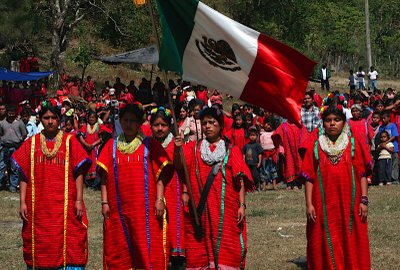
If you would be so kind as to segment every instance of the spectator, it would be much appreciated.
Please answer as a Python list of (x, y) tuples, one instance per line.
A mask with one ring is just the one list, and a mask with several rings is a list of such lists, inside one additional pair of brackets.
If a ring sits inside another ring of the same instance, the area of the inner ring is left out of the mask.
[(277, 152), (275, 148), (274, 143), (272, 139), (272, 136), (274, 132), (274, 118), (271, 116), (264, 119), (264, 132), (260, 136), (260, 143), (263, 149), (264, 156), (263, 154), (261, 171), (260, 175), (261, 179), (262, 190), (266, 190), (269, 183), (272, 183), (273, 187), (273, 190), (275, 190), (277, 186), (277, 180), (278, 176), (277, 171)]
[(0, 134), (1, 138), (0, 140), (1, 144), (0, 157), (0, 184), (4, 185), (5, 176), (5, 172), (7, 169), (10, 180), (9, 187), (9, 192), (16, 192), (19, 184), (19, 177), (18, 170), (15, 164), (10, 160), (11, 156), (21, 145), (24, 141), (27, 135), (27, 131), (25, 125), (21, 120), (17, 120), (16, 107), (12, 105), (7, 105), (6, 108), (7, 114), (6, 119), (0, 122)]
[[(379, 128), (377, 136), (379, 137), (380, 135), (383, 131), (387, 131), (389, 135), (389, 140), (386, 142), (392, 142), (394, 146), (392, 156), (392, 175), (391, 180), (386, 184), (391, 184), (391, 182), (397, 182), (399, 177), (398, 151), (398, 130), (395, 124), (391, 123), (390, 120), (390, 113), (386, 111), (381, 114), (382, 125)], [(380, 143), (381, 148), (383, 145), (383, 143)]]
[(389, 142), (389, 133), (386, 131), (382, 131), (380, 134), (380, 143), (377, 148), (378, 154), (378, 182), (380, 186), (384, 185), (385, 184), (391, 184), (392, 176), (392, 154), (394, 150), (394, 144), (391, 142)]
[(320, 118), (320, 112), (318, 108), (314, 106), (313, 101), (312, 94), (309, 92), (307, 92), (304, 99), (303, 106), (301, 110), (301, 121), (302, 123), (306, 128), (308, 132), (312, 132), (315, 128), (319, 127), (322, 123), (321, 119)]
[(330, 89), (329, 80), (331, 76), (331, 72), (329, 68), (327, 68), (327, 64), (325, 62), (320, 69), (319, 71), (318, 78), (320, 79), (321, 85), (321, 90), (323, 90), (324, 92), (325, 88), (328, 92)]
[(373, 65), (372, 67), (371, 65), (370, 70), (368, 73), (369, 82), (370, 92), (371, 90), (374, 95), (377, 88), (377, 83), (378, 73), (375, 69)]
[(354, 70), (350, 70), (349, 73), (349, 81), (348, 85), (350, 89), (350, 95), (353, 95), (356, 89), (356, 76), (353, 71)]
[(262, 160), (263, 149), (259, 143), (257, 143), (258, 136), (258, 132), (257, 127), (253, 126), (249, 128), (249, 143), (245, 144), (242, 150), (243, 158), (248, 166), (251, 173), (252, 178), (257, 189), (259, 191), (261, 190), (260, 181), (260, 171)]
[(116, 81), (114, 85), (113, 86), (114, 90), (115, 88), (115, 93), (117, 97), (118, 100), (121, 94), (125, 89), (126, 88), (125, 84), (122, 83), (120, 78), (118, 77), (116, 77)]
[(358, 85), (358, 90), (360, 91), (365, 90), (365, 72), (363, 70), (362, 66), (360, 66), (358, 72), (356, 74)]
[(36, 116), (36, 114), (32, 114), (32, 110), (27, 108), (26, 108), (22, 110), (21, 114), (21, 118), (22, 122), (26, 125), (27, 133), (26, 139), (27, 139), (39, 133), (37, 128), (36, 123), (30, 120), (31, 116), (32, 115)]

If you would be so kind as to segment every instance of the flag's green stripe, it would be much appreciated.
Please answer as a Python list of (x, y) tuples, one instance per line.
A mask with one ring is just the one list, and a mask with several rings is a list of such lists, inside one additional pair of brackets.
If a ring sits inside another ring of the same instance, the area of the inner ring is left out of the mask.
[(159, 67), (164, 70), (174, 71), (183, 74), (182, 65), (183, 55), (187, 44), (191, 36), (194, 25), (194, 19), (199, 1), (193, 0), (159, 0), (157, 1), (160, 14), (160, 18), (162, 26), (162, 44), (160, 51)]

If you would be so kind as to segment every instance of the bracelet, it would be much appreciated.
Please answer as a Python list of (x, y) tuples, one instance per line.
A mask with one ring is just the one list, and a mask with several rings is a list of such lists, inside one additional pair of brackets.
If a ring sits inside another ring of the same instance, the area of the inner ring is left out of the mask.
[(101, 201), (101, 205), (104, 205), (108, 204), (108, 201)]
[(368, 197), (369, 196), (363, 195), (361, 197), (361, 202), (360, 203), (365, 205), (368, 206), (369, 202)]
[(239, 204), (239, 208), (242, 207), (244, 207), (245, 210), (247, 207), (245, 203), (240, 202)]
[(76, 202), (82, 203), (82, 200), (76, 200)]
[(188, 192), (187, 191), (183, 191), (182, 194), (188, 194)]
[(157, 197), (157, 200), (163, 202), (164, 205), (166, 205), (166, 202), (164, 197)]

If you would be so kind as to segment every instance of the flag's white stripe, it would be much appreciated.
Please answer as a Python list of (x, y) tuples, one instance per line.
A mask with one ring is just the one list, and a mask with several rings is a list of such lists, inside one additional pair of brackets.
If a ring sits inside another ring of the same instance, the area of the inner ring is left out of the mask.
[[(240, 97), (241, 94), (248, 80), (248, 76), (254, 63), (257, 54), (258, 44), (258, 38), (260, 33), (238, 23), (205, 5), (199, 2), (195, 17), (195, 25), (183, 56), (183, 79), (197, 82), (216, 89), (228, 91), (232, 96)], [(223, 40), (229, 44), (235, 53), (236, 59), (241, 69), (240, 71), (226, 71), (218, 67), (212, 66), (200, 53), (196, 45), (196, 40), (203, 41), (203, 36), (216, 41)]]

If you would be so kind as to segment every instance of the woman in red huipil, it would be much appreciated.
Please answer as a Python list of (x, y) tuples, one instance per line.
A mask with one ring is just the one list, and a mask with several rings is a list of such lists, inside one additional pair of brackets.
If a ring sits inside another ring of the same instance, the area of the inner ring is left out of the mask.
[[(169, 184), (165, 187), (165, 194), (167, 213), (167, 223), (168, 239), (167, 237), (168, 248), (167, 252), (171, 255), (170, 259), (173, 266), (181, 264), (186, 254), (185, 245), (184, 220), (183, 210), (181, 197), (182, 193), (182, 188), (180, 179), (177, 173), (175, 173)], [(170, 110), (163, 107), (159, 107), (151, 111), (150, 125), (153, 133), (153, 138), (160, 142), (171, 160), (175, 160), (175, 156), (179, 159), (179, 153), (174, 143), (175, 139), (171, 131), (171, 127), (173, 123), (172, 118), (172, 113)], [(177, 140), (182, 140), (182, 138), (178, 136)]]
[(96, 176), (96, 170), (97, 150), (97, 146), (101, 145), (101, 140), (99, 134), (99, 129), (98, 118), (97, 114), (93, 111), (89, 110), (87, 114), (87, 125), (83, 125), (77, 132), (76, 135), (78, 139), (92, 160), (92, 165), (90, 169), (85, 177), (85, 181), (88, 186), (94, 189), (100, 188), (92, 185), (94, 180)]
[(287, 185), (287, 189), (298, 188), (300, 185), (298, 178), (300, 173), (301, 163), (301, 157), (299, 153), (300, 133), (300, 128), (294, 124), (287, 121), (281, 124), (276, 130), (272, 137), (275, 144), (275, 148), (279, 150), (283, 155), (283, 176)]
[(306, 151), (302, 169), (302, 174), (306, 180), (305, 188), (307, 213), (307, 269), (336, 269), (340, 270), (355, 269), (371, 269), (367, 219), (368, 207), (368, 183), (366, 177), (370, 172), (370, 156), (357, 137), (353, 137), (346, 126), (346, 118), (340, 105), (332, 104), (322, 113), (323, 129), (316, 140), (311, 141)]
[(246, 123), (243, 113), (239, 113), (234, 116), (234, 122), (232, 127), (225, 135), (229, 140), (232, 145), (234, 145), (238, 146), (240, 150), (242, 150), (245, 144), (249, 142), (248, 137), (247, 139), (246, 134), (247, 130)]
[[(201, 230), (194, 230), (192, 214), (185, 212), (185, 223), (187, 258), (186, 265), (188, 269), (244, 269), (247, 249), (247, 242), (245, 212), (245, 192), (254, 189), (254, 182), (247, 177), (251, 175), (243, 159), (241, 152), (237, 146), (230, 147), (221, 136), (223, 128), (223, 113), (216, 108), (212, 107), (201, 110), (200, 117), (202, 130), (205, 135), (205, 139), (195, 142), (191, 142), (185, 145), (184, 149), (195, 205), (199, 205), (201, 195), (211, 171), (216, 173), (210, 188), (208, 195), (204, 201), (204, 207), (199, 218), (202, 226)], [(182, 198), (185, 206), (188, 204), (189, 198), (185, 185)]]
[(123, 132), (115, 139), (107, 142), (101, 152), (97, 161), (102, 180), (101, 188), (102, 198), (102, 211), (104, 218), (104, 269), (112, 270), (145, 269), (167, 269), (168, 263), (167, 238), (167, 226), (166, 226), (164, 189), (168, 189), (168, 184), (173, 174), (173, 167), (166, 152), (159, 142), (150, 137), (145, 137), (140, 131), (144, 113), (141, 103), (127, 105), (119, 110), (120, 121)]
[(55, 100), (42, 102), (39, 115), (44, 128), (43, 132), (30, 138), (13, 154), (13, 158), (23, 176), (20, 185), (21, 190), (20, 201), (20, 214), (23, 221), (22, 235), (24, 260), (29, 269), (84, 269), (88, 256), (88, 242), (87, 229), (88, 225), (83, 197), (83, 178), (91, 162), (86, 153), (75, 137), (64, 133), (58, 128), (60, 122), (61, 112)]

